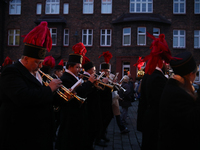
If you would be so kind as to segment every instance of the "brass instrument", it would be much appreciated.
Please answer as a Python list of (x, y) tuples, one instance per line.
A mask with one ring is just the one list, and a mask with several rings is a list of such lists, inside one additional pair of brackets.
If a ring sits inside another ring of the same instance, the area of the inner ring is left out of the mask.
[[(99, 76), (95, 74), (97, 76), (97, 80), (94, 82), (94, 86), (102, 90), (104, 90), (106, 86), (107, 87), (111, 89), (112, 92), (114, 88), (114, 86), (113, 85), (107, 84), (103, 82), (100, 80), (98, 79), (102, 78), (100, 77), (104, 75), (101, 75)], [(79, 75), (83, 78), (84, 77), (89, 78), (89, 77), (83, 74), (81, 74)], [(102, 74), (104, 74), (103, 71)]]
[[(64, 86), (61, 87), (56, 91), (58, 95), (64, 99), (64, 100), (68, 101), (72, 99), (73, 98), (75, 98), (82, 103), (84, 103), (85, 99), (78, 96), (73, 93), (68, 89)], [(42, 75), (41, 74), (42, 80), (44, 76), (45, 77), (49, 80), (52, 81), (50, 80), (54, 80), (53, 79), (50, 75), (46, 74), (40, 70), (38, 70)], [(47, 86), (49, 85), (49, 82), (46, 81), (46, 82), (43, 80), (44, 85)]]
[[(126, 88), (125, 90), (119, 83), (114, 82), (114, 81), (117, 77), (119, 73), (116, 73), (116, 75), (112, 74), (110, 74), (109, 79), (110, 84), (115, 85), (113, 86), (117, 88), (118, 91), (120, 89), (124, 91), (122, 92), (126, 92)], [(120, 80), (121, 83), (123, 81), (123, 77), (122, 80)], [(115, 76), (113, 78), (113, 80), (111, 76)]]

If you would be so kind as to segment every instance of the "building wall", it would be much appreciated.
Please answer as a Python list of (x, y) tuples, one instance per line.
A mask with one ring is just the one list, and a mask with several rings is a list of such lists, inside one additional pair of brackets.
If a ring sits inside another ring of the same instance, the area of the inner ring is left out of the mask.
[[(200, 61), (200, 49), (194, 49), (194, 30), (200, 30), (200, 14), (194, 14), (194, 0), (186, 0), (186, 14), (181, 14), (177, 15), (173, 14), (173, 0), (169, 1), (153, 0), (153, 14), (158, 14), (171, 22), (171, 24), (161, 23), (162, 22), (140, 21), (124, 22), (115, 24), (111, 23), (122, 15), (129, 13), (130, 0), (113, 0), (112, 5), (112, 14), (101, 14), (101, 0), (94, 0), (94, 14), (83, 14), (83, 0), (60, 0), (60, 14), (51, 16), (61, 16), (67, 23), (48, 23), (49, 28), (57, 28), (57, 45), (52, 47), (52, 51), (46, 55), (51, 55), (55, 58), (57, 63), (62, 59), (67, 62), (68, 56), (72, 51), (72, 46), (77, 43), (82, 41), (82, 29), (93, 29), (93, 45), (90, 47), (86, 47), (87, 51), (86, 55), (96, 66), (97, 70), (99, 70), (99, 64), (104, 61), (103, 57), (99, 58), (97, 57), (107, 50), (112, 53), (113, 57), (110, 61), (112, 67), (111, 71), (115, 73), (120, 71), (120, 76), (122, 75), (120, 70), (123, 61), (130, 61), (131, 73), (134, 78), (136, 77), (136, 69), (133, 65), (139, 56), (145, 56), (150, 53), (150, 49), (149, 49), (152, 39), (146, 38), (147, 43), (146, 46), (137, 46), (137, 27), (146, 27), (146, 31), (152, 34), (154, 27), (160, 28), (160, 32), (165, 34), (166, 39), (173, 56), (178, 53), (185, 51), (191, 51), (199, 65)], [(24, 46), (23, 41), (23, 37), (20, 38), (20, 46), (8, 46), (8, 35), (7, 33), (9, 29), (20, 29), (21, 35), (25, 35), (38, 24), (34, 23), (42, 17), (49, 16), (45, 14), (45, 0), (38, 0), (34, 1), (30, 0), (21, 0), (21, 15), (9, 15), (9, 2), (5, 3), (5, 22), (4, 20), (5, 31), (4, 35), (0, 35), (0, 39), (4, 39), (3, 59), (8, 56), (13, 60), (18, 60), (22, 55)], [(173, 30), (175, 29), (186, 30), (186, 48), (182, 49), (173, 49)], [(100, 47), (100, 29), (112, 29), (112, 43), (111, 47)], [(122, 46), (123, 27), (131, 27), (131, 46)], [(63, 29), (69, 29), (69, 46), (63, 46)], [(36, 7), (37, 3), (42, 3), (42, 15), (36, 15)], [(63, 3), (69, 3), (69, 14), (63, 14)], [(78, 35), (75, 34), (77, 30)]]

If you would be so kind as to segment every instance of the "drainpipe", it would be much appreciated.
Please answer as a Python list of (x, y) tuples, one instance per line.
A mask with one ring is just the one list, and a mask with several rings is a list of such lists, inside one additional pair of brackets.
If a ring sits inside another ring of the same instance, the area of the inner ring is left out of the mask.
[(2, 15), (1, 28), (2, 26), (1, 30), (1, 34), (2, 38), (1, 36), (2, 40), (0, 42), (0, 66), (1, 66), (4, 60), (4, 56), (3, 58), (4, 54), (5, 46), (4, 47), (5, 43), (4, 45), (5, 38), (4, 40), (5, 34), (5, 9), (7, 1), (5, 0), (4, 0), (0, 3), (2, 3), (1, 7), (2, 13)]

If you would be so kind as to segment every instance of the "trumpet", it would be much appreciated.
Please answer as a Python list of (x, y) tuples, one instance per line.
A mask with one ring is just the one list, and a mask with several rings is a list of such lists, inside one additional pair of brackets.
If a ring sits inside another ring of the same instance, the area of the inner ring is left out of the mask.
[[(94, 86), (98, 88), (99, 89), (104, 90), (106, 86), (107, 87), (111, 89), (112, 92), (114, 88), (114, 86), (109, 84), (104, 83), (99, 79), (103, 76), (104, 72), (102, 72), (101, 75), (98, 76), (99, 75), (95, 74), (97, 77), (97, 79), (94, 83)], [(82, 79), (84, 77), (89, 78), (89, 77), (83, 74), (79, 74), (81, 77)]]
[[(73, 93), (68, 89), (64, 86), (61, 87), (56, 91), (58, 95), (64, 99), (64, 100), (68, 101), (72, 99), (73, 98), (75, 98), (82, 103), (84, 103), (85, 99), (78, 96)], [(50, 75), (46, 74), (40, 70), (38, 70), (41, 74), (42, 80), (45, 76), (48, 80), (52, 81), (50, 80), (54, 80), (53, 79)], [(47, 86), (49, 85), (49, 82), (43, 80), (44, 85)]]
[[(120, 90), (120, 89), (124, 91), (122, 92), (126, 92), (126, 88), (125, 90), (119, 83), (115, 82), (114, 82), (117, 77), (119, 73), (118, 72), (114, 75), (115, 74), (110, 74), (109, 77), (109, 81), (111, 85), (114, 85), (114, 88), (115, 86), (118, 91)], [(120, 81), (121, 83), (123, 81), (123, 77)]]

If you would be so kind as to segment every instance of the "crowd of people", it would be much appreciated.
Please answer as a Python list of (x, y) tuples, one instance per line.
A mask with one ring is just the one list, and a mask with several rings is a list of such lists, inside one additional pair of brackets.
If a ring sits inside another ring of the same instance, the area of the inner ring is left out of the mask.
[[(105, 61), (100, 64), (100, 72), (96, 74), (96, 69), (93, 63), (85, 55), (87, 51), (85, 47), (81, 42), (74, 45), (72, 49), (73, 53), (69, 54), (68, 60), (65, 66), (62, 59), (57, 65), (53, 56), (45, 56), (47, 51), (51, 51), (52, 40), (48, 29), (47, 22), (42, 22), (27, 34), (24, 39), (25, 46), (22, 57), (16, 62), (13, 62), (8, 56), (5, 60), (1, 74), (0, 92), (1, 94), (0, 119), (0, 150), (28, 149), (49, 150), (53, 149), (53, 143), (55, 143), (55, 148), (59, 150), (93, 150), (95, 145), (106, 147), (109, 140), (106, 135), (108, 126), (113, 118), (115, 118), (121, 134), (126, 134), (130, 132), (125, 124), (128, 108), (131, 104), (132, 99), (131, 95), (133, 87), (128, 86), (129, 77), (125, 75), (121, 85), (118, 82), (117, 76), (111, 77), (110, 70), (110, 61), (112, 54), (108, 51), (99, 56), (103, 56)], [(120, 104), (123, 110), (121, 115), (120, 108)]]
[[(55, 60), (51, 55), (46, 57), (46, 51), (50, 52), (52, 45), (52, 41), (47, 22), (42, 22), (26, 35), (23, 42), (25, 43), (23, 54), (17, 62), (14, 62), (7, 56), (1, 69), (0, 82), (0, 150), (7, 150), (28, 149), (49, 150), (53, 150), (53, 141), (57, 150), (93, 150), (95, 145), (106, 147), (106, 143), (111, 140), (106, 137), (108, 127), (112, 119), (115, 118), (121, 134), (126, 134), (130, 132), (127, 126), (128, 109), (135, 100), (139, 100), (137, 123), (137, 130), (142, 132), (142, 150), (173, 150), (186, 148), (187, 149), (200, 150), (200, 103), (198, 95), (199, 89), (196, 93), (192, 84), (195, 80), (197, 69), (198, 69), (192, 53), (187, 51), (172, 57), (163, 33), (157, 39), (148, 34), (153, 40), (151, 47), (151, 53), (142, 59), (139, 59), (137, 64), (139, 70), (146, 61), (145, 74), (140, 77), (136, 78), (134, 82), (130, 74), (125, 76), (118, 82), (117, 74), (110, 74), (111, 65), (109, 62), (113, 55), (108, 50), (98, 57), (104, 56), (104, 61), (100, 65), (100, 71), (96, 74), (96, 66), (85, 55), (87, 51), (85, 47), (81, 42), (74, 45), (72, 49), (73, 53), (69, 54), (66, 66), (61, 59), (57, 66)], [(171, 66), (174, 73), (172, 77), (166, 76), (167, 69), (166, 64)]]

